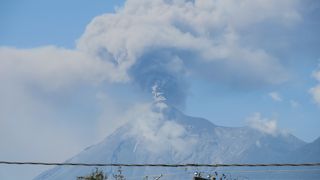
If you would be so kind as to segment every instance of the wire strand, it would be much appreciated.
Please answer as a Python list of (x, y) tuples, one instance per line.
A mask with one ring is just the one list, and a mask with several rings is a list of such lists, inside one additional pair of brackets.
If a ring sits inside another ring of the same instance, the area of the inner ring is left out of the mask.
[(0, 164), (9, 165), (33, 165), (54, 166), (81, 166), (102, 167), (100, 166), (109, 167), (140, 167), (265, 167), (269, 167), (274, 166), (272, 167), (287, 166), (293, 167), (298, 166), (320, 166), (320, 162), (312, 163), (284, 163), (262, 164), (136, 164), (114, 163), (76, 163), (66, 162), (62, 163), (50, 162), (31, 162), (9, 161), (0, 161)]

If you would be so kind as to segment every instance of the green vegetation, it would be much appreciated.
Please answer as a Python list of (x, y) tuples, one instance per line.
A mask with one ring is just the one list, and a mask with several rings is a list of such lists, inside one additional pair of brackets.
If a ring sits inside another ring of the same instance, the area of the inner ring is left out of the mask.
[(105, 175), (101, 169), (100, 171), (97, 167), (94, 172), (93, 171), (90, 175), (86, 176), (83, 176), (77, 177), (77, 180), (107, 180), (107, 178), (108, 178), (106, 174)]

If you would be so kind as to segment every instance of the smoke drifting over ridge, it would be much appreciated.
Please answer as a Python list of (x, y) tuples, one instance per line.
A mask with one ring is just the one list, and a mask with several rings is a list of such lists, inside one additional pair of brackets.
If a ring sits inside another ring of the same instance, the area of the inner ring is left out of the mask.
[[(316, 127), (318, 113), (308, 106), (310, 99), (306, 98), (305, 93), (310, 88), (309, 75), (305, 76), (306, 71), (314, 69), (310, 54), (318, 59), (318, 19), (317, 2), (293, 0), (188, 0), (126, 0), (125, 4), (114, 12), (95, 17), (87, 27), (84, 33), (76, 42), (77, 47), (70, 49), (53, 45), (28, 48), (0, 46), (0, 80), (2, 84), (0, 91), (0, 102), (2, 150), (1, 157), (15, 157), (19, 152), (23, 158), (63, 160), (87, 146), (104, 138), (126, 123), (134, 124), (134, 133), (146, 137), (151, 149), (167, 148), (172, 145), (175, 150), (184, 152), (189, 149), (194, 141), (188, 141), (190, 136), (179, 123), (171, 123), (176, 119), (166, 116), (167, 110), (160, 111), (171, 105), (179, 108), (184, 105), (189, 92), (187, 87), (200, 84), (191, 92), (197, 95), (188, 102), (186, 114), (198, 114), (212, 120), (217, 124), (235, 126), (248, 110), (260, 111), (264, 114), (275, 110), (282, 114), (280, 126), (287, 123), (304, 137), (313, 138), (318, 135)], [(279, 134), (274, 118), (270, 119), (252, 115), (251, 127), (275, 135)], [(268, 93), (273, 91), (281, 94), (284, 100), (276, 105), (282, 108), (273, 109), (275, 104), (269, 104), (272, 108), (260, 100)], [(316, 103), (320, 104), (320, 83), (309, 90)], [(251, 90), (250, 93), (236, 93), (228, 91), (218, 94), (222, 91), (207, 92), (213, 87), (219, 87), (237, 92)], [(54, 27), (59, 28), (58, 36), (64, 37), (61, 31), (73, 24), (58, 23), (58, 17)], [(284, 110), (290, 99), (294, 97), (290, 103), (298, 111)], [(277, 86), (288, 79), (287, 71), (300, 77), (290, 77), (289, 82)], [(145, 94), (140, 94), (132, 85), (140, 87)], [(299, 119), (300, 115), (306, 115), (305, 122)], [(296, 87), (295, 80), (302, 86), (297, 89), (291, 87)], [(150, 102), (152, 90), (156, 98)], [(61, 149), (64, 145), (69, 145), (74, 148)], [(36, 29), (43, 31), (41, 22)], [(212, 109), (216, 104), (223, 108)], [(37, 141), (37, 146), (27, 145)], [(318, 74), (313, 75), (320, 82)], [(29, 32), (20, 34), (30, 36)], [(60, 44), (58, 39), (52, 43)], [(305, 124), (304, 128), (300, 128), (301, 123)], [(227, 101), (221, 103), (221, 97)], [(12, 172), (6, 172), (10, 178)], [(59, 143), (52, 147), (54, 141)], [(217, 102), (211, 102), (214, 97)]]
[(241, 32), (259, 23), (268, 22), (279, 22), (283, 24), (291, 24), (298, 21), (300, 17), (296, 9), (297, 1), (287, 1), (265, 0), (257, 2), (248, 1), (224, 0), (211, 1), (207, 0), (196, 0), (192, 1), (182, 0), (128, 0), (123, 8), (119, 9), (113, 14), (106, 14), (95, 18), (88, 26), (85, 32), (78, 42), (78, 49), (95, 57), (108, 64), (111, 71), (115, 73), (109, 80), (113, 82), (132, 82), (138, 85), (147, 92), (151, 92), (151, 87), (156, 83), (159, 87), (170, 104), (177, 106), (183, 105), (188, 93), (186, 79), (189, 75), (196, 75), (210, 81), (223, 80), (231, 82), (239, 81), (252, 85), (281, 83), (287, 79), (287, 74), (278, 59), (267, 52), (262, 48), (249, 44), (244, 45), (241, 41)]

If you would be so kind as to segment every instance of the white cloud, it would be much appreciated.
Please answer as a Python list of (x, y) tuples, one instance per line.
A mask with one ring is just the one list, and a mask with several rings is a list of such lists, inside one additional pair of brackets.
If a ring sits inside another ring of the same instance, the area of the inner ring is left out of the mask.
[(90, 56), (78, 50), (70, 50), (62, 48), (59, 48), (52, 46), (29, 49), (19, 49), (4, 47), (0, 47), (0, 57), (1, 61), (0, 72), (2, 78), (8, 78), (24, 83), (30, 83), (38, 85), (45, 89), (54, 90), (61, 88), (69, 87), (81, 82), (85, 82), (93, 84), (98, 83), (104, 80), (108, 80), (114, 79), (113, 77), (118, 75), (113, 70), (110, 63), (101, 61)]
[(290, 104), (292, 108), (296, 108), (300, 106), (300, 103), (294, 100), (290, 100)]
[(62, 118), (64, 117), (58, 117), (54, 108), (49, 104), (40, 99), (36, 98), (25, 90), (22, 85), (13, 84), (10, 82), (2, 82), (0, 92), (0, 144), (1, 148), (0, 159), (26, 161), (30, 160), (35, 161), (62, 161), (78, 152), (81, 149), (88, 145), (90, 138), (82, 133), (75, 125), (73, 128), (61, 124)]
[(256, 113), (249, 117), (248, 117), (246, 121), (249, 127), (250, 127), (259, 131), (263, 133), (269, 134), (274, 136), (278, 135), (279, 131), (277, 125), (277, 120), (273, 119), (263, 118), (260, 113)]
[(310, 91), (309, 91), (313, 97), (313, 98), (316, 103), (320, 105), (320, 85), (318, 85), (310, 89)]
[[(93, 125), (87, 125), (85, 130), (92, 133), (85, 133), (82, 126), (85, 122), (80, 122), (78, 113), (71, 114), (68, 110), (62, 109), (63, 103), (69, 103), (73, 98), (67, 99), (71, 96), (80, 92), (79, 87), (85, 85), (84, 89), (88, 87), (94, 87), (98, 84), (109, 79), (113, 72), (108, 63), (92, 58), (80, 51), (61, 48), (53, 46), (47, 46), (38, 48), (26, 49), (18, 49), (10, 47), (0, 47), (0, 80), (1, 84), (0, 93), (0, 135), (1, 149), (0, 158), (9, 160), (42, 161), (63, 161), (69, 158), (97, 140), (93, 131), (94, 121), (89, 120)], [(61, 97), (67, 97), (63, 102)], [(66, 106), (64, 107), (72, 109), (74, 107)], [(37, 172), (30, 173), (35, 176)]]
[(316, 71), (312, 74), (314, 78), (320, 82), (320, 70), (318, 71)]
[(283, 100), (279, 93), (275, 92), (270, 92), (269, 95), (272, 99), (273, 100), (279, 102), (283, 101)]
[(218, 77), (213, 76), (211, 72), (222, 68), (228, 72), (229, 77), (241, 78), (257, 82), (268, 83), (280, 83), (287, 79), (286, 73), (277, 59), (263, 49), (248, 45), (242, 46), (240, 38), (240, 30), (251, 28), (254, 24), (266, 21), (271, 21), (284, 23), (295, 22), (299, 19), (299, 15), (296, 9), (296, 1), (289, 1), (287, 0), (279, 2), (275, 0), (249, 1), (224, 0), (212, 1), (205, 0), (185, 1), (170, 1), (158, 0), (154, 1), (140, 0), (128, 0), (123, 8), (119, 10), (114, 14), (106, 14), (95, 18), (88, 26), (83, 36), (79, 39), (78, 48), (88, 53), (111, 62), (115, 64), (114, 69), (118, 74), (116, 81), (126, 80), (131, 78), (129, 72), (132, 67), (140, 63), (142, 55), (158, 49), (169, 49), (169, 52), (178, 55), (182, 52), (187, 52), (193, 54), (193, 58), (182, 58), (185, 69), (192, 64), (198, 64), (199, 69), (192, 65), (192, 70), (196, 73), (205, 75), (210, 79)]
[(309, 92), (312, 96), (316, 104), (317, 103), (319, 106), (320, 104), (320, 69), (319, 71), (315, 71), (313, 74), (313, 76), (319, 83), (319, 84), (309, 90)]

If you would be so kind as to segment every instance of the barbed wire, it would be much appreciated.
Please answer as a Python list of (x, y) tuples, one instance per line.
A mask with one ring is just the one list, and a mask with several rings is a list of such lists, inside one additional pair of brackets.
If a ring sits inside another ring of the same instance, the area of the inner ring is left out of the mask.
[(33, 165), (54, 166), (81, 166), (102, 167), (112, 166), (117, 167), (268, 167), (266, 166), (271, 167), (288, 166), (292, 167), (299, 166), (320, 166), (320, 162), (312, 163), (283, 163), (261, 164), (199, 164), (195, 163), (185, 164), (136, 164), (114, 163), (78, 163), (66, 162), (62, 163), (52, 162), (32, 162), (10, 161), (0, 161), (0, 164), (9, 165)]

